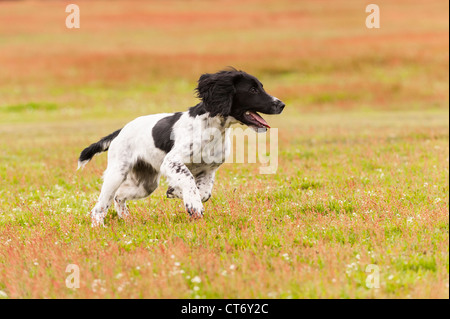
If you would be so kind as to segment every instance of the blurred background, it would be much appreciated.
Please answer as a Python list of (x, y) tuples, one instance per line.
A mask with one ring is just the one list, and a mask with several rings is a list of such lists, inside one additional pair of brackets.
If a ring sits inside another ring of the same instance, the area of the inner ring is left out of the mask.
[[(366, 28), (366, 6), (371, 2), (358, 0), (308, 1), (278, 0), (218, 0), (118, 1), (76, 1), (80, 11), (80, 28), (68, 29), (66, 23), (68, 1), (0, 1), (0, 141), (5, 165), (1, 172), (7, 180), (27, 171), (40, 182), (45, 175), (49, 183), (60, 173), (62, 182), (67, 180), (67, 167), (76, 167), (76, 159), (81, 149), (139, 116), (153, 113), (182, 111), (198, 103), (194, 90), (200, 74), (215, 72), (229, 66), (244, 70), (260, 78), (268, 92), (282, 99), (287, 106), (281, 116), (265, 116), (272, 127), (282, 128), (279, 133), (281, 156), (302, 165), (312, 156), (304, 147), (310, 145), (315, 155), (318, 143), (328, 150), (333, 138), (349, 145), (361, 138), (373, 138), (417, 135), (448, 138), (448, 131), (449, 72), (449, 3), (443, 0), (379, 1), (381, 28), (373, 29)], [(35, 169), (50, 165), (61, 171), (48, 175)], [(104, 163), (87, 169), (103, 170)], [(28, 182), (22, 181), (20, 185), (26, 189)]]
[(154, 112), (183, 110), (197, 103), (193, 90), (199, 75), (232, 66), (260, 77), (269, 92), (285, 101), (288, 106), (285, 112), (293, 116), (310, 112), (365, 110), (424, 110), (448, 108), (448, 1), (441, 0), (389, 1), (376, 1), (380, 8), (381, 29), (367, 29), (365, 7), (372, 1), (348, 0), (324, 0), (304, 1), (282, 0), (185, 0), (181, 1), (75, 1), (80, 9), (80, 29), (69, 29), (65, 26), (67, 1), (0, 1), (0, 121), (4, 123), (38, 121), (75, 121), (106, 118), (126, 118), (125, 123), (135, 116)]

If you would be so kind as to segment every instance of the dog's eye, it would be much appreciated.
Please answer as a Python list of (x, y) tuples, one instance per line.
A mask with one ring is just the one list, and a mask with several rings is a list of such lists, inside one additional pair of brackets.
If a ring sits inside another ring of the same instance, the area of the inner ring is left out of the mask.
[(258, 89), (254, 87), (251, 87), (249, 91), (251, 94), (258, 94)]

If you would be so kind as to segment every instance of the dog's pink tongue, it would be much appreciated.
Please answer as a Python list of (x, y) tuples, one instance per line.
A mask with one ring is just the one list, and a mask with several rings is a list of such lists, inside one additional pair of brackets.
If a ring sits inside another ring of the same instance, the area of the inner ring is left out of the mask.
[(260, 116), (257, 113), (249, 112), (252, 117), (259, 123), (264, 126), (268, 128), (270, 128), (270, 127), (266, 121)]

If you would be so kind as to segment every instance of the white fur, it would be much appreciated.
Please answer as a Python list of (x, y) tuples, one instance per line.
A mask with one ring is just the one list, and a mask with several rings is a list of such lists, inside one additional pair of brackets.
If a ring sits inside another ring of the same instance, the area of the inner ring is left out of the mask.
[[(150, 115), (140, 117), (127, 124), (110, 144), (108, 154), (108, 165), (104, 175), (104, 181), (98, 201), (91, 213), (93, 225), (103, 225), (103, 220), (113, 200), (119, 217), (125, 217), (129, 214), (125, 201), (146, 197), (151, 193), (143, 185), (138, 183), (130, 170), (137, 161), (141, 160), (151, 165), (156, 171), (149, 185), (155, 188), (158, 186), (160, 175), (164, 175), (173, 191), (168, 197), (183, 199), (186, 208), (193, 217), (202, 217), (204, 209), (202, 202), (207, 200), (211, 195), (216, 170), (224, 162), (230, 151), (230, 143), (227, 128), (236, 121), (231, 117), (225, 119), (219, 116), (211, 117), (206, 113), (192, 118), (187, 111), (183, 113), (173, 127), (173, 134), (174, 146), (168, 154), (155, 146), (152, 129), (158, 121), (174, 114), (170, 113)], [(194, 163), (188, 161), (192, 145), (194, 154), (201, 151), (206, 144), (211, 144), (211, 140), (200, 138), (201, 140), (193, 138), (195, 130), (204, 131), (213, 128), (221, 135), (221, 139), (214, 139), (224, 151), (220, 156), (224, 161), (217, 163)], [(78, 167), (83, 167), (88, 161), (80, 162)]]

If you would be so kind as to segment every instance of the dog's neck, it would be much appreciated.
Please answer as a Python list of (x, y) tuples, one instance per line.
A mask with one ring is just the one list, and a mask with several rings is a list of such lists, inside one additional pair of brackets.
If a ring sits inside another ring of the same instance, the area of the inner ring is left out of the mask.
[(206, 128), (215, 128), (223, 132), (233, 124), (238, 123), (238, 121), (234, 117), (230, 116), (217, 115), (215, 116), (210, 116), (210, 113), (206, 109), (204, 103), (202, 102), (193, 107), (188, 110), (189, 116), (196, 118), (201, 118), (203, 122), (203, 126)]

